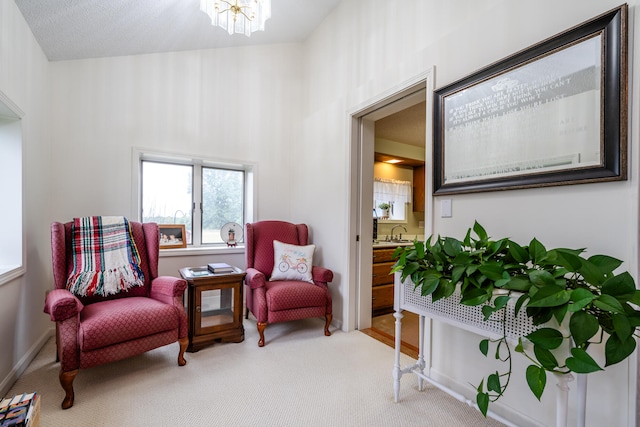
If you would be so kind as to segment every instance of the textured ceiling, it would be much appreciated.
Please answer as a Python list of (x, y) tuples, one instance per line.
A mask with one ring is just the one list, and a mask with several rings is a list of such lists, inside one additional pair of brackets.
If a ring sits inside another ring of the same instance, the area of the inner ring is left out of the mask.
[(211, 26), (209, 17), (199, 10), (200, 0), (14, 0), (48, 59), (52, 61), (80, 59), (202, 49), (281, 43), (303, 42), (342, 0), (272, 0), (272, 16), (266, 23), (264, 32), (254, 32), (250, 38), (240, 34), (229, 35), (224, 29)]
[(422, 102), (399, 112), (380, 119), (375, 122), (375, 137), (383, 139), (420, 147), (425, 147), (426, 141), (426, 102)]

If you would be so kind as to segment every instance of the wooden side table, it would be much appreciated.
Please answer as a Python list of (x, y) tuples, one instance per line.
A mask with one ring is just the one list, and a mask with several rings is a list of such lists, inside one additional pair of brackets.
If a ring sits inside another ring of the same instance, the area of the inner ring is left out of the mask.
[(230, 342), (236, 343), (244, 341), (244, 328), (242, 323), (243, 301), (243, 283), (246, 273), (236, 267), (233, 273), (215, 274), (210, 273), (206, 267), (187, 267), (180, 270), (180, 274), (188, 283), (188, 296), (187, 307), (189, 326), (188, 335), (189, 339), (188, 352), (195, 352), (215, 342)]

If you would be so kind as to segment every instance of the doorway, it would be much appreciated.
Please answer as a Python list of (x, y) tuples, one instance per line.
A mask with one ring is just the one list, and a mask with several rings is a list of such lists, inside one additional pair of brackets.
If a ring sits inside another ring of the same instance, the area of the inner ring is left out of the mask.
[[(392, 91), (366, 103), (364, 107), (351, 114), (351, 164), (353, 173), (351, 177), (351, 189), (352, 195), (350, 205), (350, 228), (354, 231), (355, 239), (351, 240), (349, 251), (350, 255), (349, 284), (349, 315), (347, 320), (353, 324), (352, 329), (364, 330), (371, 327), (372, 321), (373, 213), (373, 193), (375, 146), (375, 132), (376, 122), (431, 99), (433, 88), (433, 68)], [(423, 235), (431, 234), (432, 225), (431, 206), (431, 197), (425, 197), (424, 204), (425, 219)], [(428, 169), (431, 162), (431, 133), (427, 131), (425, 137), (425, 163)], [(431, 129), (431, 111), (430, 102), (426, 102), (426, 129)], [(424, 179), (425, 194), (430, 195), (431, 181), (427, 172)]]

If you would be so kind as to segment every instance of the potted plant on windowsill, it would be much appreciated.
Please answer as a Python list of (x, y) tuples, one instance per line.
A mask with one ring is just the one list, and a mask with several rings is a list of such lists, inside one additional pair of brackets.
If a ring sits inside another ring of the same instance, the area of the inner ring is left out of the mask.
[(636, 308), (640, 303), (640, 291), (636, 290), (634, 280), (628, 272), (614, 273), (622, 261), (605, 255), (582, 256), (584, 249), (557, 248), (548, 250), (535, 238), (525, 247), (507, 238), (491, 240), (482, 226), (477, 221), (462, 241), (449, 237), (431, 237), (425, 242), (414, 242), (412, 246), (399, 247), (395, 253), (397, 260), (392, 272), (400, 271), (402, 282), (409, 277), (422, 296), (430, 296), (433, 301), (450, 297), (458, 286), (461, 294), (460, 305), (481, 306), (485, 321), (495, 313), (502, 320), (510, 298), (518, 298), (513, 308), (515, 316), (522, 309), (539, 329), (520, 338), (515, 346), (506, 339), (506, 334), (496, 340), (483, 339), (479, 346), (482, 353), (487, 356), (490, 344), (497, 344), (495, 358), (507, 363), (506, 373), (491, 373), (477, 385), (476, 403), (486, 417), (489, 403), (498, 400), (504, 393), (509, 383), (512, 368), (511, 359), (512, 350), (527, 357), (531, 362), (526, 371), (526, 383), (539, 401), (545, 388), (547, 371), (559, 375), (574, 373), (585, 374), (603, 370), (587, 351), (591, 344), (604, 343), (605, 367), (621, 362), (633, 353), (636, 347), (636, 330), (640, 323), (640, 312)]
[(382, 211), (382, 219), (388, 219), (389, 217), (389, 213), (390, 205), (389, 203), (383, 202), (378, 205), (378, 209), (379, 207)]

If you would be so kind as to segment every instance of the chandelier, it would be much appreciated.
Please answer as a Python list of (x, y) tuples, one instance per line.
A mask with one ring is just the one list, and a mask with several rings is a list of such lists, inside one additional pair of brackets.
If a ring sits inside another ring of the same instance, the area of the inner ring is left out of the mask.
[(253, 31), (263, 31), (265, 26), (265, 22), (271, 15), (271, 0), (201, 0), (200, 9), (210, 17), (212, 25), (224, 28), (229, 34), (238, 33), (242, 33), (249, 37)]

